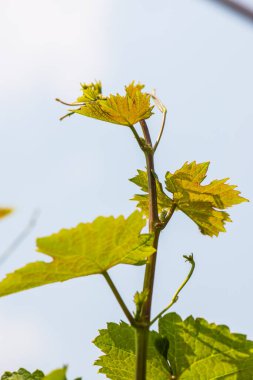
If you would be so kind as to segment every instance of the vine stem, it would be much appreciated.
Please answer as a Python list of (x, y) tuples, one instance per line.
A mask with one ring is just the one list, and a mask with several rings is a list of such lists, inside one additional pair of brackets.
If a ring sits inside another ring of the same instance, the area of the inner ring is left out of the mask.
[(135, 326), (135, 321), (133, 316), (127, 307), (120, 294), (107, 271), (106, 271), (102, 273), (102, 274), (113, 293), (123, 311), (130, 324), (133, 326)]
[[(155, 271), (157, 251), (147, 259), (143, 288), (143, 291), (147, 292), (147, 299), (143, 305), (140, 317), (141, 327), (136, 326), (136, 380), (146, 380), (146, 371), (147, 351), (149, 330), (151, 310)], [(159, 220), (158, 213), (157, 198), (156, 183), (154, 173), (154, 152), (151, 139), (147, 125), (145, 120), (141, 120), (140, 123), (143, 133), (145, 141), (145, 147), (144, 151), (146, 160), (148, 180), (149, 198), (149, 233), (155, 234), (154, 235), (153, 247), (157, 250), (160, 231), (157, 227)]]
[(172, 299), (168, 306), (161, 311), (150, 323), (150, 326), (154, 324), (157, 320), (177, 302), (179, 295), (179, 294), (188, 282), (190, 279), (194, 271), (195, 267), (195, 262), (192, 255), (189, 256), (184, 256), (185, 259), (186, 257), (186, 261), (187, 261), (191, 264), (191, 268), (189, 273), (183, 282), (177, 290), (172, 298)]
[(136, 375), (135, 379), (138, 380), (146, 380), (146, 366), (147, 356), (148, 336), (149, 332), (148, 328), (144, 327), (140, 327), (136, 328), (136, 335), (135, 333), (136, 339), (136, 355), (137, 359), (136, 368)]

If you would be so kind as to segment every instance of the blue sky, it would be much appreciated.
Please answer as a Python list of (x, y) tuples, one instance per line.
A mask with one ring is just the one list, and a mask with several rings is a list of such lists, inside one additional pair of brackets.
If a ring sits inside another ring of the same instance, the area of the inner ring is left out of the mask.
[[(40, 209), (41, 213), (37, 225), (29, 236), (0, 268), (1, 277), (26, 263), (43, 257), (35, 251), (35, 238), (56, 232), (63, 227), (72, 227), (82, 221), (89, 221), (100, 215), (128, 215), (135, 207), (129, 200), (136, 191), (134, 185), (127, 180), (146, 165), (128, 128), (76, 116), (61, 123), (57, 120), (65, 111), (64, 107), (54, 101), (55, 96), (71, 101), (79, 95), (80, 82), (89, 82), (95, 79), (103, 80), (104, 93), (122, 91), (124, 86), (134, 79), (146, 84), (148, 92), (154, 88), (168, 109), (167, 127), (156, 155), (156, 170), (161, 177), (167, 170), (174, 171), (186, 161), (211, 161), (209, 179), (230, 177), (248, 199), (253, 199), (252, 161), (253, 25), (205, 0), (118, 2), (114, 0), (74, 0), (70, 3), (64, 0), (24, 1), (11, 0), (0, 3), (0, 44), (1, 52), (0, 69), (1, 101), (0, 128), (1, 204), (15, 206), (16, 212), (0, 224), (1, 252), (7, 247), (28, 221), (34, 209)], [(107, 321), (118, 321), (124, 318), (103, 279), (97, 275), (23, 292), (0, 300), (0, 373), (22, 367), (33, 370), (38, 367), (47, 372), (64, 364), (69, 364), (69, 377), (79, 376), (91, 380), (103, 377), (92, 364), (100, 352), (90, 343)], [(231, 209), (232, 224), (227, 225), (227, 233), (213, 239), (200, 235), (196, 226), (183, 215), (177, 214), (161, 238), (155, 293), (154, 314), (165, 306), (189, 269), (181, 256), (193, 252), (196, 260), (196, 272), (173, 309), (185, 317), (189, 315), (202, 316), (209, 321), (229, 325), (232, 331), (247, 333), (253, 339), (252, 274), (252, 204), (248, 203)], [(121, 266), (112, 270), (111, 274), (132, 310), (132, 296), (141, 286), (143, 269)], [(160, 120), (158, 114), (149, 124), (154, 138), (158, 132)]]

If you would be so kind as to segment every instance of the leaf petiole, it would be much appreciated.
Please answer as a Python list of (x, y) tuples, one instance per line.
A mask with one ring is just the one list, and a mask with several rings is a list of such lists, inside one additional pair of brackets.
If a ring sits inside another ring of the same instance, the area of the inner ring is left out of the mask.
[(118, 291), (108, 272), (106, 271), (102, 273), (102, 274), (112, 291), (120, 306), (129, 322), (132, 326), (135, 326), (135, 320), (133, 316), (126, 305)]
[(134, 135), (135, 138), (138, 144), (142, 151), (143, 149), (144, 151), (145, 146), (144, 148), (144, 143), (138, 133), (133, 125), (131, 125), (129, 126)]
[(176, 203), (172, 203), (172, 205), (169, 211), (162, 222), (162, 224), (160, 228), (161, 230), (165, 229), (165, 228), (171, 219), (175, 211), (177, 206)]

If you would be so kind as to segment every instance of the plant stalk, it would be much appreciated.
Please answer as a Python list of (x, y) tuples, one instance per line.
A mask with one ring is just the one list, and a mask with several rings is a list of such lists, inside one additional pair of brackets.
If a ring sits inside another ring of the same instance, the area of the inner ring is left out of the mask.
[[(150, 148), (150, 150), (146, 150), (145, 154), (147, 169), (148, 180), (149, 198), (149, 233), (154, 233), (154, 238), (153, 247), (157, 249), (160, 231), (156, 227), (159, 221), (158, 213), (157, 198), (156, 183), (154, 173), (155, 173), (154, 166), (154, 154), (152, 148), (152, 143), (147, 125), (144, 119), (140, 122), (146, 143)], [(144, 322), (149, 323), (150, 319), (152, 299), (155, 270), (157, 251), (153, 255), (148, 258), (146, 266), (143, 290), (148, 292), (148, 296), (146, 301), (143, 307), (142, 314), (142, 318)]]
[[(136, 380), (146, 380), (146, 371), (147, 353), (149, 329), (154, 281), (155, 274), (156, 258), (157, 254), (156, 252), (147, 259), (143, 288), (143, 291), (147, 291), (147, 299), (143, 306), (140, 318), (141, 326), (136, 325)], [(153, 248), (157, 249), (160, 231), (156, 227), (159, 221), (158, 213), (157, 198), (156, 183), (154, 173), (154, 152), (151, 139), (147, 125), (144, 119), (140, 123), (146, 144), (145, 154), (147, 169), (149, 196), (149, 232), (154, 234)]]
[(149, 329), (145, 327), (140, 327), (136, 328), (136, 352), (137, 362), (136, 371), (136, 375), (135, 379), (138, 380), (146, 380), (146, 369), (147, 353), (148, 339)]

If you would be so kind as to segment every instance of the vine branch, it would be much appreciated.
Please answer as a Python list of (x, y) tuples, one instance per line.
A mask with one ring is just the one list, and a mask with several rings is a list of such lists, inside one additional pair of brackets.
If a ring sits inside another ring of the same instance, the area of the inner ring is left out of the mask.
[[(157, 249), (160, 231), (156, 227), (159, 222), (158, 212), (157, 199), (156, 183), (154, 174), (154, 152), (152, 148), (152, 143), (148, 128), (145, 120), (141, 120), (140, 123), (143, 133), (146, 144), (150, 149), (146, 150), (145, 153), (147, 168), (148, 181), (149, 197), (149, 232), (154, 234), (154, 240), (153, 247)], [(150, 322), (151, 307), (152, 301), (153, 288), (155, 272), (156, 260), (157, 253), (156, 252), (148, 258), (146, 266), (144, 282), (143, 291), (147, 291), (148, 296), (146, 301), (143, 306), (142, 318), (148, 323)]]

